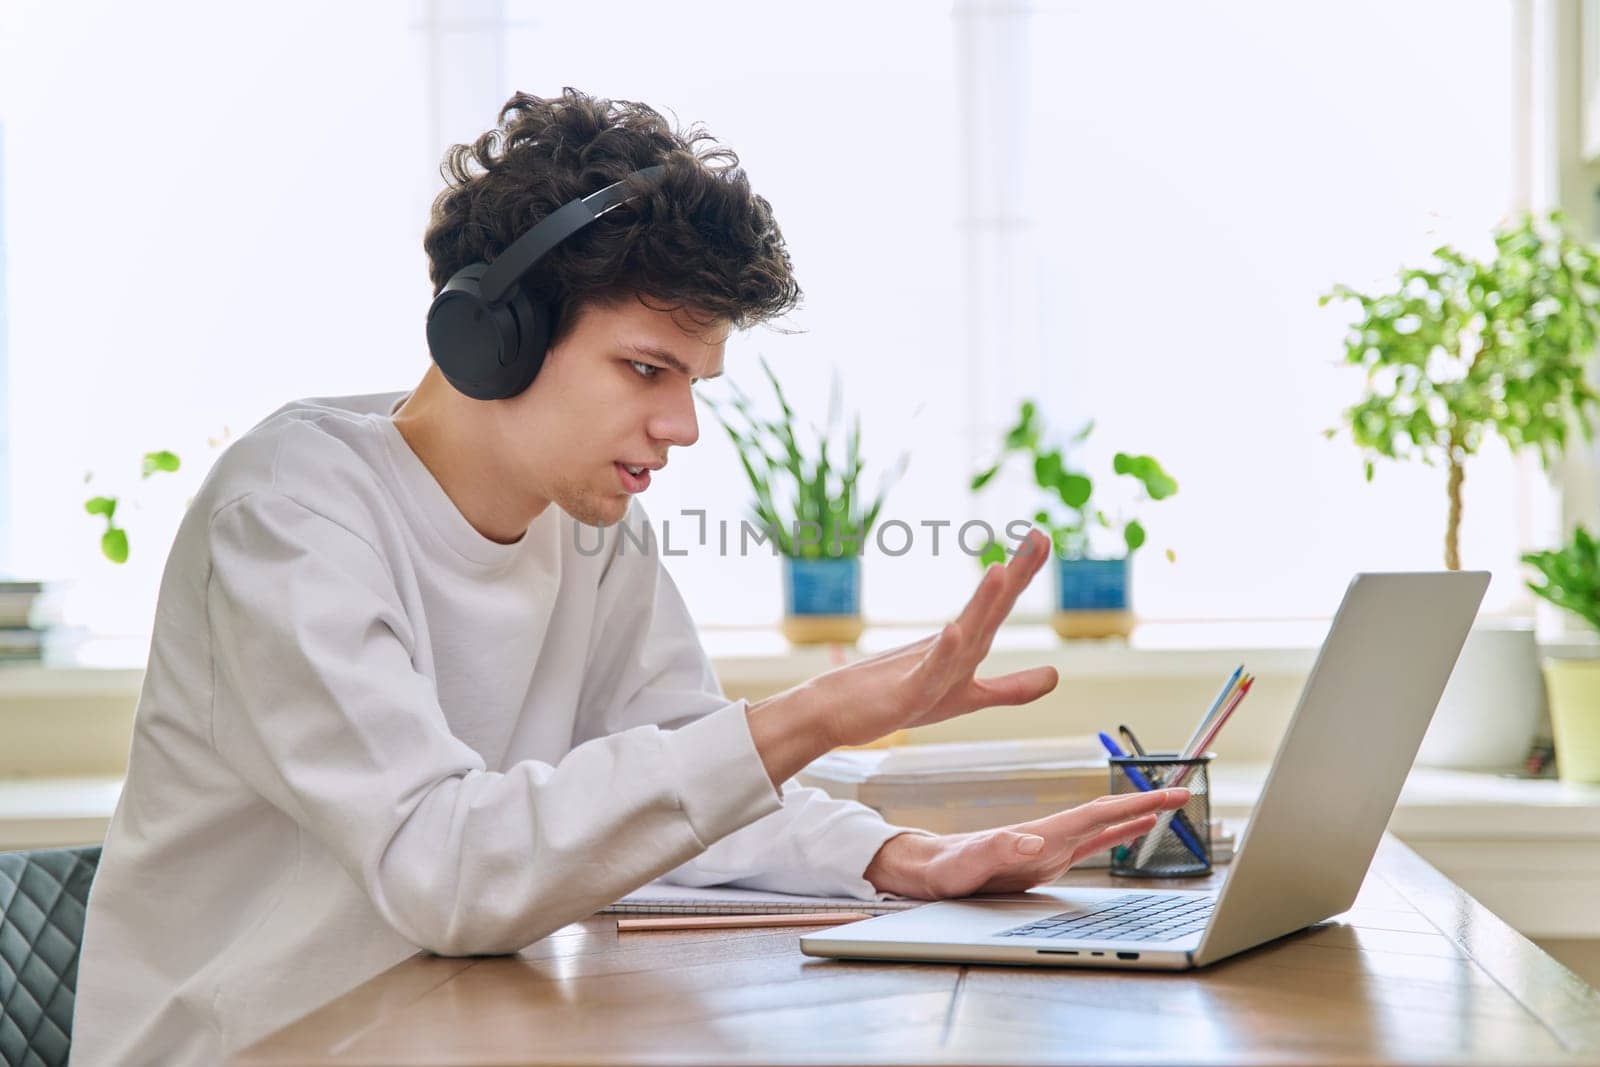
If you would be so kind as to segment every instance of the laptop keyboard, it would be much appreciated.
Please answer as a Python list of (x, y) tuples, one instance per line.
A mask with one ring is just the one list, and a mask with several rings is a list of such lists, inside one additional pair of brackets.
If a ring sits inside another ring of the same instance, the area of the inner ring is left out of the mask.
[(1008, 936), (1103, 941), (1164, 941), (1178, 939), (1202, 930), (1214, 909), (1215, 898), (1178, 896), (1158, 893), (1124, 895), (1109, 899), (1086, 911), (1066, 912), (1003, 931), (994, 936)]

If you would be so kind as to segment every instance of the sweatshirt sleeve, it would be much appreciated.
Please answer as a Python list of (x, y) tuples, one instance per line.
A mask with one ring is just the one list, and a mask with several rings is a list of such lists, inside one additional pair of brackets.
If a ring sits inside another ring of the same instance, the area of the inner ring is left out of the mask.
[(386, 565), (369, 541), (280, 493), (256, 492), (229, 503), (211, 518), (207, 603), (214, 650), (213, 743), (230, 766), (260, 794), (331, 850), (389, 924), (414, 944), (445, 956), (513, 952), (687, 861), (721, 838), (782, 806), (755, 753), (742, 703), (726, 704), (668, 730), (649, 722), (578, 745), (555, 765), (526, 760), (501, 773), (487, 771), (481, 756), (450, 733), (432, 681), (413, 667), (414, 634)]
[[(648, 724), (663, 726), (690, 723), (728, 704), (682, 598), (645, 531), (631, 540), (619, 537), (600, 586), (598, 636), (591, 653), (584, 708), (585, 737), (624, 732)], [(724, 837), (701, 854), (668, 872), (666, 881), (695, 886), (726, 884), (767, 891), (873, 899), (879, 894), (862, 875), (883, 842), (902, 832), (925, 832), (888, 824), (872, 808), (788, 781), (782, 785), (782, 808)], [(626, 522), (643, 523), (643, 513), (635, 506)], [(719, 772), (707, 767), (708, 779)]]

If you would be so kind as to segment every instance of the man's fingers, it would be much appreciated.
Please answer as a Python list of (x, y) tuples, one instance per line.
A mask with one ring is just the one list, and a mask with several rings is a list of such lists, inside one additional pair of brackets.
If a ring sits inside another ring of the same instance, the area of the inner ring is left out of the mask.
[(991, 564), (985, 571), (975, 591), (954, 622), (966, 640), (959, 654), (961, 673), (970, 674), (988, 653), (995, 631), (1011, 611), (1019, 594), (1041, 567), (1048, 554), (1049, 539), (1035, 529), (1021, 543), (1015, 556), (1006, 564)]
[(1030, 569), (1041, 554), (1035, 532), (1031, 531), (1019, 546), (1016, 554), (1005, 564), (991, 564), (985, 574), (985, 581), (968, 605), (973, 633), (984, 633), (997, 626), (1009, 612), (1017, 596), (1031, 577)]
[(1008, 830), (1000, 830), (993, 833), (989, 842), (993, 860), (1002, 865), (1016, 862), (1019, 856), (1023, 857), (1039, 855), (1045, 845), (1045, 839), (1040, 835), (1028, 833), (1021, 833)]
[(1121, 844), (1127, 843), (1147, 833), (1155, 827), (1158, 818), (1154, 813), (1142, 817), (1105, 828), (1095, 835), (1074, 848), (1070, 862), (1075, 865), (1088, 857)]
[(999, 564), (990, 564), (985, 570), (976, 589), (956, 619), (969, 633), (976, 633), (991, 615), (993, 606), (1003, 594), (1008, 568)]
[(988, 653), (995, 633), (1013, 609), (1021, 593), (1038, 573), (1050, 556), (1050, 539), (1037, 529), (1032, 529), (1019, 546), (1017, 554), (1007, 563), (1002, 572), (1004, 580), (997, 595), (984, 604), (985, 615), (981, 618), (981, 629), (977, 633), (977, 653), (973, 660), (974, 668)]
[(1030, 703), (1055, 689), (1059, 682), (1059, 675), (1055, 667), (1041, 666), (989, 679), (974, 679), (959, 697), (961, 704), (957, 711), (962, 712), (997, 706), (1015, 706)]
[(994, 563), (987, 567), (977, 589), (958, 618), (969, 634), (978, 634), (1002, 621), (1009, 612), (1017, 596), (1040, 567), (1047, 554), (1048, 539), (1034, 528), (1019, 545), (1016, 554), (1005, 564)]
[(1049, 816), (1013, 827), (1017, 831), (1041, 833), (1048, 837), (1056, 835), (1082, 835), (1096, 833), (1104, 827), (1165, 811), (1178, 809), (1189, 801), (1189, 789), (1179, 787), (1146, 792), (1103, 796), (1095, 800)]

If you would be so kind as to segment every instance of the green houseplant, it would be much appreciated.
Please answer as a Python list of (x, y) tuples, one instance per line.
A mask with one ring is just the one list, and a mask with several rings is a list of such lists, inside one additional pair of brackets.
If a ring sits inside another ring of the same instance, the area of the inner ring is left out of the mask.
[[(84, 502), (85, 511), (92, 516), (102, 516), (105, 522), (100, 541), (101, 554), (112, 563), (121, 564), (127, 561), (129, 553), (129, 543), (126, 529), (117, 523), (117, 510), (123, 498), (113, 495), (95, 495)], [(181, 458), (171, 451), (162, 450), (143, 453), (140, 480), (145, 480), (160, 472), (177, 472), (181, 466)], [(85, 476), (86, 485), (93, 480), (92, 473)]]
[(864, 629), (860, 614), (860, 557), (889, 490), (906, 466), (904, 454), (870, 497), (861, 482), (866, 463), (861, 454), (861, 419), (856, 413), (842, 442), (843, 460), (838, 462), (840, 443), (835, 440), (842, 423), (838, 377), (834, 378), (826, 428), (812, 427), (811, 444), (804, 444), (796, 430), (797, 416), (766, 359), (760, 361), (781, 413), (776, 419), (757, 414), (748, 394), (731, 382), (731, 401), (705, 400), (733, 443), (754, 495), (752, 515), (784, 559), (784, 633), (796, 644), (853, 643)]
[[(1148, 538), (1142, 522), (1095, 502), (1095, 481), (1087, 471), (1073, 468), (1064, 449), (1050, 444), (1035, 402), (1023, 400), (1016, 423), (1005, 432), (999, 459), (971, 479), (970, 488), (974, 493), (984, 490), (1014, 454), (1029, 459), (1035, 484), (1046, 499), (1033, 520), (1051, 535), (1057, 558), (1057, 602), (1052, 625), (1063, 638), (1128, 635), (1134, 622), (1128, 598), (1128, 561)], [(1178, 484), (1152, 456), (1118, 452), (1113, 456), (1111, 476), (1128, 479), (1144, 501), (1163, 501), (1177, 492)], [(986, 563), (1004, 559), (1004, 548), (992, 542), (979, 557)], [(1070, 438), (1068, 448), (1084, 445), (1093, 430), (1092, 420)]]
[(1369, 295), (1339, 284), (1319, 299), (1323, 306), (1336, 299), (1354, 302), (1359, 312), (1344, 342), (1344, 361), (1366, 369), (1366, 394), (1342, 414), (1346, 428), (1364, 454), (1366, 477), (1373, 479), (1375, 459), (1412, 460), (1445, 467), (1448, 510), (1444, 542), (1445, 568), (1460, 569), (1459, 540), (1466, 461), (1491, 433), (1500, 435), (1513, 451), (1535, 447), (1546, 468), (1564, 450), (1574, 425), (1593, 438), (1592, 411), (1599, 398), (1584, 374), (1600, 328), (1600, 261), (1592, 248), (1569, 237), (1560, 212), (1541, 220), (1530, 215), (1496, 233), (1494, 256), (1480, 261), (1445, 245), (1437, 249), (1427, 266), (1401, 269), (1393, 286)]
[[(1491, 434), (1500, 436), (1513, 452), (1534, 447), (1546, 467), (1564, 451), (1575, 426), (1589, 439), (1596, 396), (1585, 372), (1600, 329), (1600, 263), (1593, 249), (1569, 236), (1560, 212), (1540, 219), (1528, 214), (1494, 234), (1492, 256), (1479, 260), (1448, 246), (1438, 248), (1427, 265), (1399, 270), (1393, 285), (1369, 295), (1339, 284), (1320, 299), (1354, 302), (1356, 314), (1344, 341), (1345, 362), (1364, 368), (1367, 386), (1360, 400), (1342, 413), (1345, 428), (1364, 454), (1366, 477), (1372, 480), (1376, 460), (1415, 461), (1446, 468), (1445, 567), (1459, 570), (1465, 464)], [(1477, 769), (1507, 768), (1519, 762), (1533, 737), (1546, 701), (1535, 640), (1530, 625), (1481, 623), (1473, 628), (1416, 759), (1424, 765)]]
[[(182, 468), (182, 462), (176, 451), (158, 450), (142, 453), (138, 479), (133, 488), (119, 492), (102, 492), (88, 498), (84, 504), (85, 513), (103, 518), (105, 525), (101, 532), (100, 547), (102, 556), (114, 564), (125, 564), (129, 557), (129, 542), (127, 530), (119, 520), (119, 511), (124, 518), (128, 509), (151, 503), (149, 496), (142, 488), (149, 479), (159, 474), (177, 474)], [(206, 438), (206, 448), (216, 451), (231, 439), (231, 432), (225, 424), (217, 434)], [(95, 472), (85, 472), (83, 481), (86, 486), (95, 482)], [(186, 511), (191, 501), (186, 499), (182, 507)]]
[[(1545, 673), (1559, 775), (1566, 782), (1600, 783), (1600, 658), (1552, 658), (1546, 660)], [(1581, 523), (1566, 544), (1556, 549), (1522, 554), (1521, 560), (1535, 569), (1542, 580), (1525, 583), (1532, 592), (1587, 623), (1594, 630), (1600, 633), (1600, 544)]]

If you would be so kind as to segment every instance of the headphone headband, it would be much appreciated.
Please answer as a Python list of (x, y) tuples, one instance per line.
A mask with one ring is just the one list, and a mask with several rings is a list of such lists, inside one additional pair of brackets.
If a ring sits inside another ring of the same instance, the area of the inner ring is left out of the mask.
[(427, 315), (427, 337), (430, 355), (450, 384), (465, 395), (482, 401), (514, 397), (527, 388), (542, 367), (557, 312), (551, 301), (517, 284), (551, 249), (630, 197), (633, 179), (660, 175), (665, 166), (657, 165), (636, 172), (592, 194), (563, 205), (510, 244), (491, 264), (478, 261), (457, 269), (435, 297)]
[(628, 185), (634, 178), (654, 178), (666, 170), (662, 164), (640, 170), (581, 199), (570, 202), (558, 209), (516, 240), (494, 259), (479, 281), (479, 292), (483, 299), (492, 302), (500, 301), (509, 289), (548, 252), (561, 242), (628, 198)]

